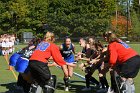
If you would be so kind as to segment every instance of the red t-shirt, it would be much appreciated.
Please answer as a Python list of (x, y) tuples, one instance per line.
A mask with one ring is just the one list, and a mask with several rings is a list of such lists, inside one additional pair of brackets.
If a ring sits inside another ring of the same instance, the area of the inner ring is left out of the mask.
[(42, 42), (39, 44), (38, 44), (36, 49), (30, 58), (30, 60), (36, 60), (42, 62), (47, 63), (48, 59), (52, 56), (53, 60), (59, 65), (61, 66), (66, 64), (66, 63), (63, 59), (58, 47), (58, 46), (52, 43), (49, 43), (44, 41)]
[(116, 64), (116, 62), (121, 63), (119, 64), (123, 63), (130, 58), (134, 56), (138, 55), (138, 53), (127, 45), (127, 44), (123, 42), (118, 42), (120, 43), (116, 42), (112, 42), (113, 43), (110, 43), (108, 48), (109, 48), (110, 61), (109, 59), (111, 66), (112, 64), (112, 66)]

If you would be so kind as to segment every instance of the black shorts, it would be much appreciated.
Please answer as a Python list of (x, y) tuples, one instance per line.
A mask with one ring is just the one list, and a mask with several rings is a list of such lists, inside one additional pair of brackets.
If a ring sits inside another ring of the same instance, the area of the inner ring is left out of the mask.
[(49, 79), (50, 79), (51, 75), (50, 71), (48, 67), (47, 63), (45, 63), (38, 61), (34, 60), (30, 60), (29, 63), (30, 71), (33, 78), (38, 84), (42, 86), (47, 84)]
[(138, 56), (135, 56), (129, 59), (125, 62), (123, 64), (119, 65), (120, 73), (119, 72), (120, 76), (127, 78), (135, 78), (137, 75), (139, 71), (140, 65), (140, 56), (136, 55)]

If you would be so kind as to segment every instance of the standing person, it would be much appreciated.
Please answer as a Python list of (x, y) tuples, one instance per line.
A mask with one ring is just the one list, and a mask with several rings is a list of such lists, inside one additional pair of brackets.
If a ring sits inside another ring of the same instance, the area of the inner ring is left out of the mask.
[(134, 78), (136, 77), (139, 71), (140, 65), (140, 57), (136, 51), (131, 48), (131, 47), (121, 40), (113, 33), (111, 31), (107, 31), (109, 32), (104, 33), (104, 37), (105, 39), (109, 44), (108, 48), (109, 54), (109, 62), (112, 69), (115, 68), (120, 70), (118, 71), (117, 69), (118, 74), (122, 77), (122, 80), (125, 87), (126, 85), (126, 93), (135, 93), (135, 89), (133, 79)]
[[(74, 58), (75, 48), (73, 43), (72, 45), (71, 39), (68, 37), (66, 37), (63, 44), (60, 46), (60, 49), (62, 56), (66, 62), (71, 64), (75, 65), (75, 56)], [(69, 91), (69, 83), (68, 85), (69, 81), (69, 78), (71, 78), (73, 74), (73, 71), (74, 67), (68, 66), (67, 65), (67, 70), (68, 68), (67, 73), (69, 77), (64, 77), (65, 87), (65, 91)]]
[(15, 36), (14, 33), (11, 37), (11, 40), (12, 50), (13, 54), (15, 50), (14, 44), (15, 46)]
[[(4, 34), (2, 38), (2, 54), (4, 57), (7, 63), (9, 64), (9, 55), (8, 57), (9, 53), (9, 39), (7, 34)], [(12, 68), (13, 67), (9, 66), (8, 70), (12, 70)]]
[(11, 54), (13, 51), (13, 43), (12, 36), (10, 36), (9, 39), (9, 53)]
[(61, 66), (64, 73), (65, 77), (68, 77), (67, 70), (67, 66), (65, 65), (71, 65), (72, 67), (72, 64), (69, 64), (65, 62), (62, 58), (61, 54), (59, 50), (59, 47), (53, 43), (55, 40), (54, 34), (51, 32), (47, 32), (44, 39), (41, 43), (38, 44), (36, 49), (30, 58), (29, 62), (29, 66), (31, 74), (35, 81), (34, 81), (32, 85), (32, 90), (31, 88), (30, 93), (35, 93), (37, 89), (37, 84), (39, 84), (42, 88), (44, 93), (50, 93), (48, 92), (49, 88), (53, 88), (50, 86), (48, 86), (48, 82), (51, 76), (51, 74), (47, 64), (48, 63), (48, 59), (52, 56), (53, 60), (59, 65)]

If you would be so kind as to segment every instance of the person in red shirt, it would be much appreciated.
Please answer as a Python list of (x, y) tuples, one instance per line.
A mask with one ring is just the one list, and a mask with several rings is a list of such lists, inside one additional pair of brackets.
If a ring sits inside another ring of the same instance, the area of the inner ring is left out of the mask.
[(128, 45), (124, 42), (118, 38), (117, 37), (115, 34), (110, 31), (109, 31), (105, 33), (104, 32), (104, 37), (109, 44), (108, 47), (109, 57), (109, 61), (111, 68), (119, 69), (118, 73), (122, 78), (122, 79), (126, 85), (130, 85), (131, 87), (132, 88), (127, 88), (127, 93), (134, 93), (135, 89), (134, 90), (133, 77), (134, 79), (137, 75), (139, 71), (140, 65), (140, 57), (136, 51), (134, 50)]
[(65, 65), (73, 66), (72, 64), (66, 63), (63, 59), (61, 54), (59, 50), (59, 47), (53, 43), (55, 41), (54, 34), (51, 32), (47, 32), (44, 39), (41, 43), (38, 44), (36, 49), (30, 58), (29, 63), (30, 71), (32, 76), (35, 81), (33, 85), (32, 83), (32, 90), (31, 88), (30, 93), (36, 93), (37, 88), (36, 88), (37, 86), (35, 85), (39, 84), (42, 88), (44, 92), (45, 93), (50, 93), (47, 91), (49, 87), (48, 86), (48, 80), (50, 79), (51, 75), (50, 71), (48, 67), (48, 60), (51, 56), (55, 62), (60, 66), (61, 66), (64, 73), (65, 77), (68, 77), (67, 70), (67, 66)]

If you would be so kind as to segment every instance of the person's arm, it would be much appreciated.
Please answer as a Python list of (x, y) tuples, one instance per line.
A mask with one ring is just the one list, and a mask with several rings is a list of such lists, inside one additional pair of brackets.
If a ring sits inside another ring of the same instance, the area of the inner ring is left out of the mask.
[[(59, 50), (59, 49), (56, 45), (52, 45), (54, 46), (51, 46), (51, 52), (53, 60), (60, 66), (67, 65), (72, 66), (74, 65), (70, 64), (69, 64), (64, 61), (62, 56)], [(64, 67), (65, 67), (66, 66), (64, 66)]]
[(66, 63), (62, 58), (62, 56), (60, 52), (58, 47), (55, 45), (51, 45), (51, 52), (53, 60), (59, 65), (62, 66), (62, 65), (66, 65)]
[(95, 64), (99, 62), (109, 61), (109, 53), (107, 48), (105, 48), (101, 51), (103, 52), (89, 63)]
[(61, 44), (59, 47), (60, 51), (64, 48), (63, 47)]
[(87, 44), (86, 47), (86, 55), (85, 53), (86, 57), (85, 58), (81, 58), (81, 60), (88, 61), (90, 61), (91, 54), (91, 50), (89, 44)]
[(49, 67), (54, 66), (59, 66), (54, 62), (48, 62), (48, 65)]
[[(51, 46), (51, 53), (54, 61), (60, 66), (61, 66), (62, 69), (65, 76), (68, 76), (67, 69), (67, 65), (69, 65), (69, 64), (66, 63), (63, 59), (58, 47), (56, 45), (52, 45), (54, 46)], [(70, 65), (70, 66), (71, 66), (72, 65)]]
[(75, 53), (75, 46), (72, 42), (73, 50), (74, 55)]
[(108, 51), (109, 49), (109, 62), (111, 66), (114, 66), (116, 63), (118, 55), (117, 53), (115, 44), (110, 44), (109, 47)]

